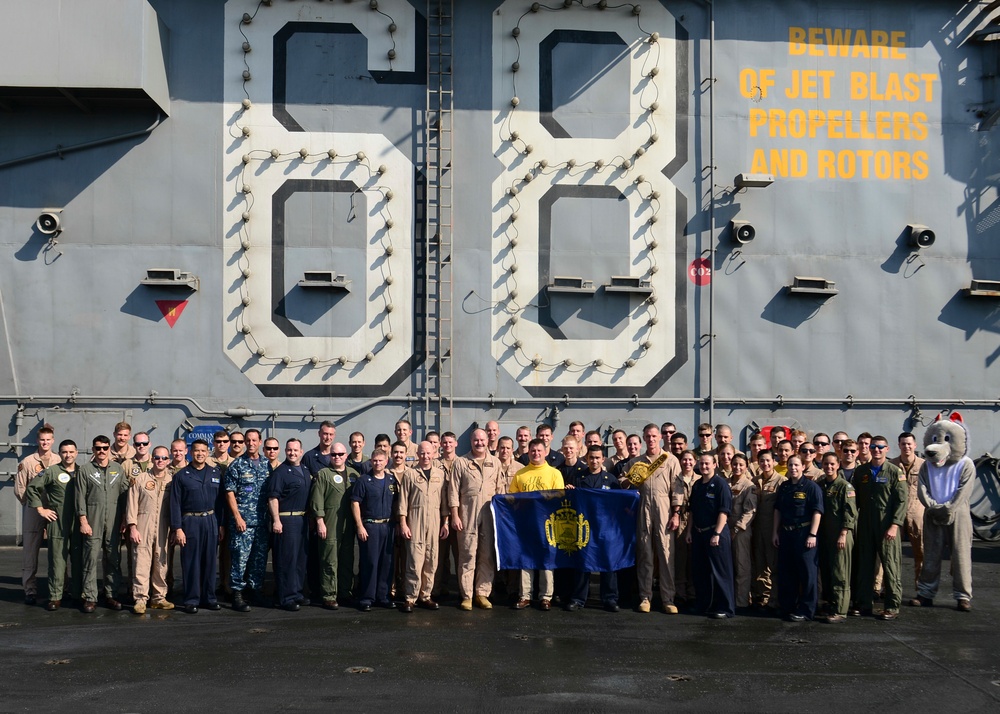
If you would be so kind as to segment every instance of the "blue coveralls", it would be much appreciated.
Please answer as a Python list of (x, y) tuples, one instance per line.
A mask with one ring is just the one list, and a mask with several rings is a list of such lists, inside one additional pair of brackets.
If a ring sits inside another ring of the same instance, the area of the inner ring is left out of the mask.
[[(586, 469), (583, 473), (576, 471), (572, 476), (573, 481), (569, 482), (576, 488), (602, 490), (620, 489), (621, 487), (617, 479), (605, 470), (595, 474)], [(604, 605), (617, 604), (619, 596), (616, 571), (600, 572), (600, 599)], [(575, 583), (570, 597), (570, 601), (584, 607), (588, 598), (590, 589), (591, 573), (583, 571), (576, 571)]]
[(731, 534), (728, 524), (722, 528), (718, 546), (711, 546), (711, 540), (717, 531), (717, 522), (719, 513), (731, 514), (732, 498), (731, 488), (724, 478), (716, 474), (706, 483), (700, 478), (693, 483), (689, 503), (689, 514), (692, 539), (691, 550), (692, 578), (694, 582), (697, 611), (702, 614), (724, 614), (732, 618), (735, 614), (735, 602)]
[(368, 534), (367, 542), (359, 542), (360, 553), (359, 572), (359, 603), (364, 606), (390, 603), (390, 591), (393, 575), (393, 537), (395, 505), (399, 489), (396, 477), (387, 471), (383, 479), (377, 479), (371, 474), (358, 478), (352, 490), (351, 501), (359, 503), (362, 523)]
[(267, 499), (277, 499), (279, 516), (282, 532), (274, 535), (272, 558), (276, 584), (276, 596), (280, 605), (286, 605), (304, 602), (303, 587), (305, 582), (309, 524), (306, 515), (310, 491), (311, 481), (304, 468), (284, 462), (272, 472), (267, 491)]
[(171, 484), (170, 513), (172, 530), (183, 529), (187, 543), (181, 550), (184, 605), (208, 605), (216, 602), (217, 547), (219, 540), (219, 530), (222, 520), (222, 478), (218, 468), (205, 465), (200, 471), (191, 464), (176, 473)]
[(806, 541), (810, 534), (811, 521), (815, 512), (824, 513), (823, 493), (819, 486), (808, 478), (802, 477), (797, 484), (790, 479), (779, 486), (776, 496), (775, 509), (780, 515), (778, 562), (778, 600), (782, 615), (801, 615), (809, 619), (814, 616), (818, 601), (817, 577), (819, 556), (817, 547), (806, 549)]
[(251, 459), (244, 454), (231, 462), (225, 473), (224, 491), (234, 493), (239, 513), (246, 523), (246, 529), (242, 534), (237, 531), (234, 517), (229, 512), (227, 526), (232, 562), (230, 580), (232, 591), (237, 592), (249, 588), (259, 592), (263, 585), (266, 567), (270, 530), (267, 509), (266, 488), (270, 473), (267, 459), (262, 457), (256, 460)]

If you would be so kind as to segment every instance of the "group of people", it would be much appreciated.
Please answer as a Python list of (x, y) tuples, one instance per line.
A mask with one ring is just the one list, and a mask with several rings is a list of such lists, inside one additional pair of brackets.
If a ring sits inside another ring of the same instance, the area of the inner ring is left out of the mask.
[[(752, 608), (798, 622), (816, 617), (832, 624), (873, 612), (875, 600), (881, 598), (880, 620), (896, 619), (902, 599), (901, 539), (909, 538), (918, 577), (922, 566), (922, 508), (917, 481), (922, 463), (912, 433), (898, 435), (899, 456), (890, 460), (885, 436), (815, 433), (772, 427), (750, 435), (747, 455), (736, 450), (730, 426), (699, 424), (694, 445), (672, 423), (648, 424), (639, 435), (614, 429), (609, 440), (575, 420), (555, 450), (551, 424), (517, 428), (514, 438), (502, 436), (497, 421), (471, 431), (469, 453), (459, 457), (456, 433), (429, 433), (414, 443), (411, 424), (404, 418), (395, 424), (395, 439), (379, 433), (369, 454), (362, 433), (352, 432), (347, 445), (337, 441), (334, 423), (321, 423), (316, 447), (306, 450), (298, 437), (282, 443), (255, 430), (215, 432), (213, 439), (151, 447), (149, 434), (118, 423), (112, 437), (94, 437), (91, 460), (78, 463), (78, 446), (68, 438), (57, 445), (51, 425), (38, 429), (38, 449), (19, 465), (15, 491), (24, 506), (24, 588), (26, 605), (36, 604), (38, 554), (46, 533), (48, 549), (48, 611), (59, 610), (66, 592), (87, 613), (98, 605), (98, 563), (103, 573), (103, 605), (114, 610), (172, 609), (174, 548), (181, 548), (182, 590), (178, 603), (188, 613), (220, 609), (219, 592), (241, 613), (265, 602), (263, 590), (269, 552), (274, 576), (274, 605), (293, 612), (311, 600), (332, 611), (347, 603), (359, 608), (438, 609), (452, 571), (457, 577), (461, 610), (491, 609), (494, 584), (502, 583), (516, 609), (587, 606), (592, 573), (571, 571), (497, 572), (491, 501), (493, 495), (578, 488), (638, 490), (635, 568), (600, 575), (599, 601), (612, 612), (631, 594), (638, 612), (650, 613), (657, 582), (662, 612), (675, 615), (683, 607), (720, 620)], [(960, 610), (970, 610), (971, 581), (956, 596)]]

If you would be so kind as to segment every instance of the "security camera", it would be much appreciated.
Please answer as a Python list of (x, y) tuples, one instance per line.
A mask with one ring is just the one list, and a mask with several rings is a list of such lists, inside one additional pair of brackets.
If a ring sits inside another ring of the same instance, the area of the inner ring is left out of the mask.
[(37, 219), (35, 225), (38, 231), (44, 235), (53, 236), (61, 233), (61, 220), (60, 215), (63, 209), (44, 209)]
[(735, 221), (731, 221), (732, 237), (735, 242), (741, 245), (748, 244), (754, 240), (756, 233), (754, 226), (748, 221)]
[(935, 232), (925, 226), (917, 224), (910, 224), (907, 226), (908, 232), (908, 241), (909, 245), (917, 249), (928, 248), (934, 244), (936, 237)]

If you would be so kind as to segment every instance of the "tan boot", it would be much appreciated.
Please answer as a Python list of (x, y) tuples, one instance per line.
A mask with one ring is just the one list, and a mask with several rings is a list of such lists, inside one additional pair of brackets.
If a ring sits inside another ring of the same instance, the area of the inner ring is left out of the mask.
[(478, 595), (474, 599), (474, 605), (479, 608), (486, 610), (492, 609), (492, 604), (486, 596)]
[(138, 615), (143, 615), (146, 611), (146, 602), (143, 600), (139, 600), (134, 603), (133, 612)]
[(640, 602), (638, 606), (638, 612), (643, 613), (650, 613), (650, 601), (644, 598)]
[(466, 611), (470, 611), (473, 609), (472, 600), (470, 599), (463, 599), (459, 605), (459, 609)]

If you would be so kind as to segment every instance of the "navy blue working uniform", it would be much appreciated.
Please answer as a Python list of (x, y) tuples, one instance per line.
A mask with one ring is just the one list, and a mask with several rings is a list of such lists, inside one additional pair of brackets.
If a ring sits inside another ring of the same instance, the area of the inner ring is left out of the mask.
[[(706, 482), (700, 478), (693, 483), (689, 500), (689, 515), (692, 541), (691, 546), (691, 566), (696, 598), (696, 609), (700, 614), (735, 616), (735, 603), (731, 533), (727, 523), (718, 530), (718, 517), (720, 513), (730, 514), (732, 507), (732, 495), (730, 486), (723, 477), (715, 474)], [(714, 535), (719, 535), (717, 546), (712, 546), (711, 541)]]
[(817, 547), (806, 548), (806, 539), (813, 534), (810, 529), (814, 512), (824, 513), (822, 489), (810, 479), (803, 477), (796, 484), (790, 479), (780, 485), (776, 495), (775, 510), (780, 516), (778, 559), (778, 599), (781, 612), (784, 616), (799, 615), (811, 620), (814, 615), (818, 601), (817, 577), (819, 556)]
[[(574, 479), (571, 483), (575, 488), (601, 490), (620, 490), (621, 487), (617, 479), (608, 472), (603, 470), (595, 474), (586, 469), (583, 473), (577, 472), (573, 475)], [(616, 605), (619, 598), (616, 571), (600, 572), (600, 598), (605, 607)], [(591, 572), (576, 571), (576, 579), (570, 598), (573, 603), (584, 606), (589, 595), (591, 576)]]
[[(573, 568), (561, 567), (555, 569), (553, 573), (554, 583), (554, 593), (563, 603), (574, 602), (582, 606), (585, 602), (587, 596), (584, 596), (584, 603), (579, 602), (576, 596), (579, 587), (580, 571)], [(589, 470), (584, 460), (578, 458), (572, 466), (565, 461), (556, 467), (563, 477), (564, 484), (573, 484), (578, 477)]]
[(313, 478), (323, 469), (331, 466), (332, 461), (330, 453), (322, 454), (318, 446), (305, 452), (301, 461), (302, 466), (310, 477)]
[(184, 605), (210, 605), (216, 603), (216, 556), (222, 520), (222, 479), (220, 469), (206, 465), (200, 471), (191, 464), (174, 474), (171, 488), (170, 507), (171, 529), (183, 529), (187, 544), (181, 548)]
[(381, 480), (370, 474), (361, 477), (355, 482), (350, 499), (359, 504), (362, 524), (369, 535), (367, 541), (359, 542), (360, 557), (359, 562), (359, 605), (370, 606), (374, 603), (391, 607), (390, 592), (393, 574), (393, 520), (399, 489), (396, 477), (387, 471)]
[[(565, 464), (565, 457), (560, 451), (554, 450), (550, 450), (545, 458), (546, 463), (554, 468), (559, 469)], [(516, 460), (523, 465), (527, 466), (530, 461), (529, 455), (526, 453), (516, 457)]]
[(273, 534), (272, 560), (276, 584), (276, 596), (281, 606), (305, 602), (303, 591), (306, 575), (307, 550), (309, 542), (309, 524), (306, 516), (311, 484), (311, 480), (304, 467), (292, 465), (286, 461), (273, 471), (267, 487), (267, 499), (277, 499), (282, 532)]

